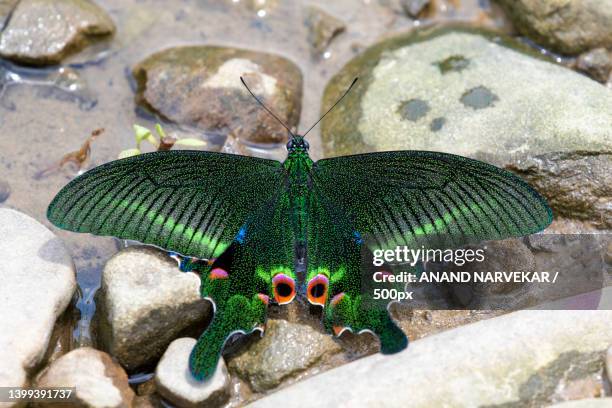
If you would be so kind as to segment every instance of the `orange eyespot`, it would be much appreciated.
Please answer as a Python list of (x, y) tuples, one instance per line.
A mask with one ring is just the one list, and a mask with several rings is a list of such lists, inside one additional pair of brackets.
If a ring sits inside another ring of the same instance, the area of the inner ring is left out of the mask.
[(212, 270), (209, 274), (209, 279), (213, 280), (218, 279), (228, 279), (229, 275), (227, 271), (221, 268), (218, 267), (213, 269)]
[(329, 284), (329, 280), (326, 276), (322, 274), (318, 274), (308, 282), (307, 291), (307, 295), (308, 299), (311, 304), (321, 305), (325, 305), (327, 298)]
[(295, 295), (295, 283), (293, 279), (285, 274), (279, 273), (272, 280), (273, 287), (274, 291), (274, 297), (277, 303), (281, 305), (289, 303), (294, 299)]

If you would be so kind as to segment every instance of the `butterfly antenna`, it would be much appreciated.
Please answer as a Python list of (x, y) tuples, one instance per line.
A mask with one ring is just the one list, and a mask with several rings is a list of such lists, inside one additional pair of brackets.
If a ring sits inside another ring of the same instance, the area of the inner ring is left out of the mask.
[(333, 105), (325, 114), (321, 116), (319, 120), (312, 125), (303, 135), (304, 138), (322, 119), (335, 108), (338, 104), (349, 92), (358, 80), (358, 77), (355, 77), (351, 84), (345, 92)]
[(258, 99), (245, 82), (242, 76), (241, 75), (240, 79), (242, 83), (251, 95), (265, 110), (283, 126), (289, 133), (292, 137), (295, 137), (294, 133), (290, 130), (288, 126), (280, 119), (268, 108), (265, 105), (260, 99)]

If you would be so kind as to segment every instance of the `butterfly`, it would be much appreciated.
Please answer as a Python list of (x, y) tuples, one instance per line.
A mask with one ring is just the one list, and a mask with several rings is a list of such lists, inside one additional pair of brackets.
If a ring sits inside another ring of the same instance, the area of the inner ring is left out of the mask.
[[(213, 376), (227, 339), (235, 333), (263, 332), (268, 304), (272, 302), (283, 305), (302, 295), (312, 304), (323, 307), (322, 319), (326, 329), (338, 335), (347, 328), (355, 332), (370, 331), (379, 337), (382, 353), (395, 353), (407, 347), (408, 340), (390, 316), (385, 306), (370, 301), (363, 273), (363, 257), (378, 249), (405, 245), (415, 247), (440, 245), (457, 246), (476, 241), (521, 236), (541, 231), (552, 222), (552, 212), (544, 198), (518, 176), (487, 163), (451, 154), (426, 151), (390, 151), (322, 159), (315, 162), (309, 157), (309, 144), (304, 137), (318, 122), (302, 135), (291, 133), (285, 162), (223, 153), (185, 150), (147, 153), (110, 162), (90, 170), (71, 181), (55, 197), (48, 208), (47, 217), (55, 226), (72, 231), (113, 236), (154, 245), (196, 260), (190, 264), (201, 273), (201, 295), (213, 302), (215, 312), (211, 323), (198, 340), (190, 356), (189, 368), (196, 379), (205, 380)], [(251, 94), (272, 116), (276, 117), (250, 90), (242, 80)], [(357, 78), (335, 105), (344, 97), (355, 83)]]

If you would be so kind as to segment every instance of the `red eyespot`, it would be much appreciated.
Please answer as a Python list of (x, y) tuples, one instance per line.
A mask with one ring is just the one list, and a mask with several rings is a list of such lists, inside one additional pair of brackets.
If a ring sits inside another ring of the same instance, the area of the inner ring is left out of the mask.
[(308, 299), (311, 304), (321, 305), (325, 305), (327, 298), (329, 284), (329, 280), (326, 276), (322, 274), (318, 274), (308, 282), (307, 291), (307, 295)]
[(340, 303), (343, 298), (344, 298), (345, 294), (346, 293), (342, 292), (337, 294), (331, 299), (331, 302), (330, 302), (332, 306), (336, 306), (339, 302)]
[(267, 295), (260, 293), (259, 292), (258, 296), (261, 301), (266, 305), (270, 304), (269, 303), (269, 297)]
[(214, 268), (209, 274), (209, 279), (213, 280), (216, 279), (226, 279), (230, 276), (229, 275), (227, 271), (221, 268)]
[(285, 274), (279, 273), (272, 280), (274, 291), (274, 297), (277, 303), (281, 305), (286, 304), (291, 302), (295, 296), (295, 284), (294, 280)]

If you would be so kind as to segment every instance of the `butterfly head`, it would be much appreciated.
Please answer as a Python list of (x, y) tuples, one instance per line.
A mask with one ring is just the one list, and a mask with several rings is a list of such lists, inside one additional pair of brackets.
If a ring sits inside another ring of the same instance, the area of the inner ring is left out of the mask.
[(309, 144), (305, 139), (303, 136), (295, 135), (289, 141), (286, 146), (289, 153), (298, 152), (307, 152), (309, 148)]

